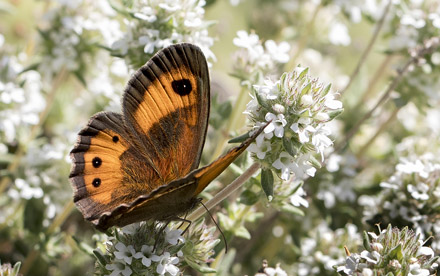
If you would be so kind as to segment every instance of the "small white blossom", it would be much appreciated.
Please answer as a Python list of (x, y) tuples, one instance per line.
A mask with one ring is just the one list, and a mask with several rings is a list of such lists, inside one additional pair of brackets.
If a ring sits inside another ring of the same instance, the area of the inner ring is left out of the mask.
[(121, 262), (115, 262), (111, 264), (107, 264), (105, 267), (107, 270), (112, 271), (110, 275), (109, 273), (109, 276), (118, 276), (122, 274), (124, 276), (128, 276), (132, 275), (132, 271), (130, 267), (125, 263)]
[(274, 132), (275, 136), (278, 137), (283, 137), (284, 133), (284, 127), (287, 123), (286, 119), (285, 119), (283, 114), (280, 114), (276, 115), (270, 112), (266, 114), (265, 118), (267, 122), (270, 122), (266, 128), (264, 130), (265, 134), (266, 133)]
[(142, 263), (145, 267), (149, 267), (151, 264), (154, 246), (143, 245), (141, 249), (141, 252), (138, 252), (132, 256), (137, 259), (141, 259)]
[(184, 232), (180, 229), (171, 230), (168, 228), (166, 228), (165, 231), (165, 239), (168, 243), (172, 245), (176, 245), (179, 241), (181, 242), (185, 242), (185, 240), (181, 233)]
[(136, 252), (133, 246), (131, 245), (126, 246), (126, 245), (120, 242), (116, 244), (115, 247), (118, 250), (114, 252), (114, 253), (117, 259), (121, 260), (130, 265), (132, 263), (132, 259), (136, 253)]
[(156, 272), (160, 275), (164, 275), (168, 273), (173, 276), (174, 276), (178, 275), (179, 271), (180, 271), (178, 267), (175, 265), (179, 263), (179, 258), (177, 257), (171, 257), (169, 252), (164, 252), (161, 256), (153, 255), (152, 258), (153, 261), (158, 263)]

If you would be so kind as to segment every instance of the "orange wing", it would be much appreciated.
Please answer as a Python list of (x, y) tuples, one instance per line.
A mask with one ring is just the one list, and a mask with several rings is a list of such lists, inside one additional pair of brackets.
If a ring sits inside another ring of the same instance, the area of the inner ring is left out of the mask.
[(198, 167), (207, 129), (210, 97), (209, 76), (206, 60), (201, 50), (196, 46), (189, 44), (177, 44), (164, 49), (157, 54), (144, 66), (137, 71), (129, 82), (123, 97), (123, 112), (127, 127), (140, 142), (141, 148), (139, 148), (146, 160), (157, 172), (161, 181), (157, 183), (145, 183), (156, 188), (173, 180), (183, 177)]
[(101, 112), (92, 117), (86, 127), (79, 132), (78, 140), (71, 152), (71, 157), (73, 162), (70, 177), (74, 192), (74, 201), (86, 219), (92, 220), (112, 210), (122, 203), (134, 201), (139, 195), (146, 194), (154, 189), (145, 183), (156, 183), (160, 180), (158, 175), (148, 162), (143, 162), (143, 157), (134, 144), (124, 125), (122, 115), (112, 112)]

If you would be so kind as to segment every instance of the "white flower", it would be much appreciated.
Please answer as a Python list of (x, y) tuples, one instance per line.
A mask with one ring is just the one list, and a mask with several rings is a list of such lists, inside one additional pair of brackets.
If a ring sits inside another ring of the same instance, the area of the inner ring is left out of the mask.
[(306, 193), (302, 187), (299, 187), (296, 192), (292, 195), (290, 197), (290, 201), (292, 205), (298, 207), (302, 205), (303, 206), (307, 208), (308, 208), (309, 204), (307, 200), (304, 198), (302, 197), (306, 196)]
[(348, 29), (347, 26), (341, 23), (337, 22), (333, 23), (330, 27), (329, 35), (328, 35), (330, 43), (334, 44), (335, 45), (340, 45), (347, 46), (351, 43), (351, 39), (348, 33)]
[(290, 176), (292, 163), (294, 163), (294, 160), (292, 156), (286, 152), (281, 152), (278, 159), (272, 164), (273, 167), (279, 170), (281, 170), (281, 179), (286, 180), (288, 180)]
[(175, 265), (179, 263), (179, 258), (177, 257), (171, 257), (169, 252), (165, 252), (162, 256), (153, 255), (151, 259), (155, 262), (159, 263), (157, 266), (156, 272), (160, 275), (165, 275), (165, 273), (168, 273), (174, 276), (178, 275), (179, 271), (179, 268)]
[(168, 243), (172, 245), (176, 245), (179, 241), (184, 242), (185, 242), (185, 240), (181, 233), (184, 232), (180, 229), (170, 230), (172, 229), (166, 228), (165, 231), (165, 239)]
[(309, 176), (313, 177), (315, 175), (316, 169), (309, 162), (310, 157), (310, 153), (306, 153), (308, 154), (303, 154), (299, 156), (297, 156), (296, 161), (291, 164), (290, 169), (295, 175), (297, 179), (303, 179)]
[(236, 32), (238, 37), (234, 38), (233, 41), (234, 45), (238, 46), (239, 47), (251, 49), (258, 45), (259, 43), (259, 36), (255, 34), (249, 34), (245, 31), (244, 30), (240, 30)]
[(333, 99), (335, 98), (334, 94), (328, 94), (325, 98), (325, 106), (331, 109), (341, 109), (343, 106), (341, 101)]
[(137, 259), (142, 259), (142, 263), (145, 267), (149, 267), (151, 265), (152, 257), (152, 253), (154, 248), (153, 246), (143, 245), (141, 249), (141, 252), (137, 252), (133, 257)]
[(248, 147), (248, 151), (256, 154), (259, 159), (264, 159), (266, 155), (266, 153), (270, 151), (271, 149), (271, 145), (270, 141), (265, 141), (258, 145), (256, 144), (258, 143), (253, 143)]
[(127, 246), (124, 244), (120, 242), (116, 244), (115, 247), (118, 250), (114, 252), (115, 257), (120, 260), (122, 260), (126, 263), (130, 265), (132, 263), (132, 259), (136, 253), (136, 252), (133, 246), (131, 245)]
[(108, 275), (111, 276), (118, 276), (122, 274), (124, 276), (128, 276), (132, 275), (132, 271), (129, 266), (126, 265), (126, 263), (118, 262), (114, 262), (116, 263), (108, 264), (104, 267), (108, 270), (112, 271), (112, 273)]
[(430, 274), (429, 270), (427, 269), (423, 269), (421, 268), (419, 263), (412, 263), (414, 264), (410, 264), (410, 273), (409, 271), (408, 276), (429, 276)]
[(380, 261), (381, 255), (377, 252), (375, 251), (369, 252), (365, 250), (361, 252), (360, 256), (368, 262), (371, 263), (376, 264)]
[(278, 265), (277, 263), (276, 268), (268, 267), (264, 269), (264, 273), (269, 276), (287, 276), (287, 272), (282, 269), (281, 268), (279, 264)]
[(296, 133), (298, 134), (299, 141), (304, 144), (305, 143), (310, 141), (309, 136), (312, 133), (316, 132), (315, 128), (310, 125), (311, 121), (312, 122), (311, 118), (300, 118), (297, 123), (292, 124), (290, 128)]
[(331, 131), (327, 126), (323, 125), (319, 125), (315, 130), (312, 137), (312, 143), (315, 147), (316, 152), (321, 154), (321, 161), (324, 161), (324, 150), (332, 145), (333, 143), (329, 137), (327, 136), (331, 134)]
[(266, 50), (273, 60), (280, 63), (284, 63), (288, 62), (290, 57), (289, 57), (288, 53), (290, 49), (290, 45), (286, 42), (282, 42), (278, 45), (272, 40), (267, 40), (265, 43)]
[(283, 137), (284, 133), (284, 127), (287, 123), (287, 122), (283, 114), (280, 114), (276, 115), (272, 113), (268, 112), (265, 117), (266, 121), (270, 122), (266, 128), (264, 130), (265, 134), (266, 133), (274, 132), (275, 136), (280, 138)]
[(253, 86), (256, 91), (263, 97), (268, 100), (274, 100), (278, 98), (279, 92), (277, 86), (277, 82), (273, 82), (272, 80), (268, 79), (264, 81), (264, 85), (255, 85)]
[(429, 247), (423, 247), (423, 246), (419, 248), (416, 254), (416, 256), (421, 256), (421, 255), (430, 257), (430, 258), (434, 257), (434, 251)]
[(355, 254), (352, 254), (346, 258), (346, 264), (343, 266), (341, 266), (337, 267), (337, 272), (343, 271), (345, 274), (349, 275), (353, 275), (353, 274), (357, 269), (360, 261), (360, 257), (358, 254), (354, 253)]

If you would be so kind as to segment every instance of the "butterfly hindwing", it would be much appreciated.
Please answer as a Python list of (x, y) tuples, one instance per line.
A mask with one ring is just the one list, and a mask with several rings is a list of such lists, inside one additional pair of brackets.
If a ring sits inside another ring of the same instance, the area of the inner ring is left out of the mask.
[(128, 84), (123, 97), (123, 112), (128, 127), (142, 144), (140, 150), (146, 155), (146, 159), (158, 172), (163, 184), (184, 176), (198, 167), (206, 133), (209, 113), (209, 75), (205, 57), (198, 47), (190, 44), (178, 44), (164, 49), (157, 54), (134, 74)]
[(150, 165), (143, 161), (136, 144), (125, 127), (122, 115), (114, 112), (100, 112), (93, 116), (89, 121), (86, 127), (81, 130), (78, 135), (78, 140), (71, 152), (71, 156), (73, 163), (70, 178), (74, 192), (74, 201), (86, 219), (93, 220), (111, 211), (120, 204), (134, 201), (139, 195), (148, 193), (153, 190), (145, 183), (156, 183), (160, 181), (158, 175)]

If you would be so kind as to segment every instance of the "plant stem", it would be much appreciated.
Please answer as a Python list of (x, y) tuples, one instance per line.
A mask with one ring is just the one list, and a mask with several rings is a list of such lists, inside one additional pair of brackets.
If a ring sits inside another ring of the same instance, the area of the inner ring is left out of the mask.
[(344, 138), (340, 143), (336, 144), (334, 148), (334, 152), (339, 152), (343, 150), (345, 146), (348, 142), (354, 135), (359, 129), (364, 122), (371, 117), (378, 107), (387, 101), (391, 93), (396, 87), (410, 67), (414, 63), (417, 61), (417, 56), (409, 59), (402, 69), (398, 71), (398, 75), (394, 79), (380, 99), (377, 102), (374, 107), (363, 116), (347, 133)]
[[(37, 136), (38, 132), (43, 124), (52, 107), (55, 97), (57, 91), (60, 86), (64, 81), (67, 76), (67, 72), (64, 67), (56, 76), (53, 81), (51, 90), (49, 92), (46, 97), (46, 105), (43, 111), (39, 115), (39, 119), (38, 124), (32, 126), (30, 133), (25, 142), (21, 143), (17, 151), (14, 156), (14, 158), (8, 166), (7, 171), (9, 175), (13, 175), (17, 170), (20, 164), (22, 158), (26, 152), (26, 146)], [(0, 182), (0, 194), (2, 194), (7, 188), (11, 180), (10, 176), (4, 176)]]
[(70, 200), (70, 201), (66, 203), (64, 207), (62, 212), (58, 214), (49, 226), (46, 231), (46, 232), (48, 235), (54, 232), (56, 228), (62, 225), (66, 219), (70, 214), (74, 207), (74, 205), (73, 200)]
[(387, 69), (393, 57), (392, 55), (387, 55), (376, 71), (376, 72), (369, 82), (368, 86), (366, 90), (362, 95), (361, 99), (358, 102), (354, 107), (353, 110), (361, 110), (361, 106), (365, 104), (365, 103), (372, 95), (375, 90), (375, 87), (378, 83), (380, 78), (384, 77), (386, 75), (385, 73), (385, 69)]
[(304, 34), (301, 37), (298, 43), (298, 47), (294, 56), (293, 57), (289, 62), (289, 68), (292, 67), (296, 66), (295, 62), (302, 53), (303, 51), (306, 47), (311, 33), (312, 33), (314, 24), (316, 20), (318, 14), (320, 10), (322, 5), (318, 4), (315, 8), (314, 10), (311, 18), (307, 24)]
[(217, 142), (217, 144), (211, 158), (211, 162), (220, 156), (228, 139), (229, 135), (231, 131), (237, 128), (237, 124), (241, 115), (245, 108), (248, 97), (247, 94), (247, 88), (243, 86), (234, 104), (231, 115), (228, 120), (225, 128), (221, 133), (220, 139)]
[(363, 145), (356, 155), (358, 160), (360, 160), (365, 153), (367, 149), (371, 146), (376, 139), (395, 119), (399, 110), (402, 108), (397, 106), (387, 120), (383, 123), (381, 125), (377, 131), (375, 133), (368, 141), (368, 142)]
[(33, 248), (28, 254), (23, 262), (20, 272), (23, 275), (27, 275), (28, 273), (28, 272), (34, 263), (35, 261), (39, 256), (39, 252), (35, 249)]
[(191, 221), (197, 220), (201, 216), (205, 213), (206, 209), (211, 210), (211, 209), (222, 201), (243, 185), (250, 177), (260, 169), (260, 165), (257, 163), (252, 164), (243, 174), (238, 177), (230, 184), (218, 193), (210, 200), (205, 204), (206, 208), (200, 207), (190, 214), (187, 219)]
[(393, 1), (389, 0), (387, 5), (380, 19), (377, 24), (374, 32), (367, 46), (361, 56), (358, 63), (352, 73), (351, 73), (349, 81), (345, 88), (340, 91), (341, 95), (346, 91), (347, 91), (360, 71), (360, 69), (365, 62), (372, 48), (376, 41), (381, 29), (382, 29), (386, 16), (390, 8), (392, 2)]

